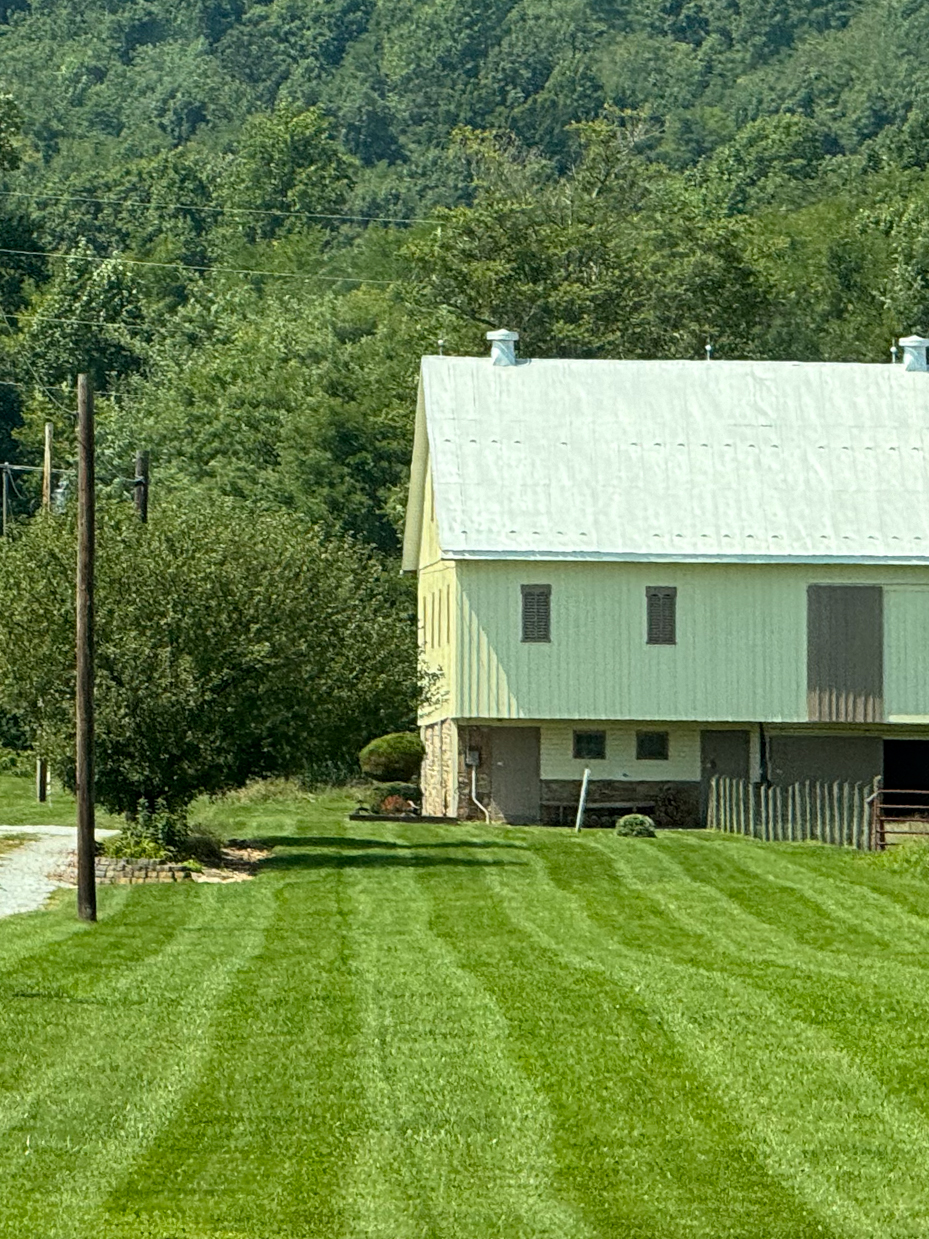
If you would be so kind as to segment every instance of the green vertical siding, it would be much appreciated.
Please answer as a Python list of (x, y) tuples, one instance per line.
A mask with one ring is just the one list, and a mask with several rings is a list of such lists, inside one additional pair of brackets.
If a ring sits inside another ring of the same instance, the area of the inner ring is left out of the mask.
[(884, 675), (886, 715), (889, 721), (929, 721), (929, 586), (893, 587), (884, 590), (885, 659)]
[[(512, 719), (626, 719), (800, 722), (807, 721), (806, 644), (807, 586), (816, 583), (869, 583), (893, 586), (929, 584), (929, 568), (866, 569), (808, 565), (703, 565), (460, 561), (457, 566), (459, 620), (454, 707), (456, 717)], [(520, 641), (520, 585), (545, 582), (552, 585), (552, 643), (527, 645)], [(646, 586), (677, 586), (677, 645), (648, 647), (645, 642)], [(899, 625), (888, 624), (888, 665), (929, 662), (915, 637), (898, 653)], [(922, 686), (906, 694), (898, 688), (906, 673), (889, 678), (888, 701), (907, 699), (907, 713), (919, 714), (913, 703), (929, 703)]]

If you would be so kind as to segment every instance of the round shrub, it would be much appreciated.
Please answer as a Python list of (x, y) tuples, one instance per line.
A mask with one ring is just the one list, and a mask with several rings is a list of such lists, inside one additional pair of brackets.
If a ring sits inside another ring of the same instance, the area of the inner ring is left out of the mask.
[(617, 820), (615, 826), (615, 834), (627, 837), (656, 837), (654, 823), (651, 818), (643, 814), (634, 813), (625, 815)]
[(362, 773), (379, 782), (408, 782), (418, 775), (420, 764), (426, 752), (418, 734), (410, 732), (387, 734), (372, 741), (358, 754)]

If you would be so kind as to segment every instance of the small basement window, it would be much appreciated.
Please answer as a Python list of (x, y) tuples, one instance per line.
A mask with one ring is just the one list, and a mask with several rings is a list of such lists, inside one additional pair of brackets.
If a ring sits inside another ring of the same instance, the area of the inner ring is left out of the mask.
[(606, 731), (574, 731), (573, 736), (573, 755), (575, 759), (594, 760), (606, 760)]
[(661, 760), (669, 760), (669, 733), (665, 731), (657, 732), (636, 732), (636, 761)]
[(522, 585), (521, 642), (545, 643), (551, 640), (550, 624), (551, 612), (551, 585)]
[(675, 587), (646, 587), (647, 613), (647, 643), (655, 645), (676, 645), (676, 595), (677, 591)]

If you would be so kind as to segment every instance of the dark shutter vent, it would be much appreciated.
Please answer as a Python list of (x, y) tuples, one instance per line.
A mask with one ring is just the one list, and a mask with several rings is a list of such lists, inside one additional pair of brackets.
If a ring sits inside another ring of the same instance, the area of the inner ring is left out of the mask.
[(676, 587), (646, 587), (647, 605), (647, 643), (659, 645), (676, 645)]
[(550, 642), (551, 585), (522, 585), (522, 642)]

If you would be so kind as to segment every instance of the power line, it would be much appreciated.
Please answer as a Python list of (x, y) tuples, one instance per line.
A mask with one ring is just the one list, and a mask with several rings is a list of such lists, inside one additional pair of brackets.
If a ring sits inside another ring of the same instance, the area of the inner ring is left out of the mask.
[[(66, 406), (62, 405), (55, 395), (50, 389), (46, 387), (34, 366), (27, 354), (26, 359), (27, 365), (38, 385), (40, 390), (44, 391), (52, 403), (67, 411)], [(13, 324), (3, 307), (0, 304), (0, 314), (2, 316), (10, 335), (16, 335)]]
[(181, 210), (287, 218), (304, 218), (349, 221), (354, 222), (413, 223), (435, 223), (435, 219), (431, 217), (407, 217), (377, 216), (343, 213), (329, 213), (203, 205), (199, 204), (136, 200), (114, 197), (97, 197), (81, 195), (53, 194), (37, 191), (0, 191), (0, 196), (61, 201), (75, 201), (99, 204), (110, 204), (169, 210)]
[(342, 283), (347, 282), (389, 285), (396, 281), (363, 277), (311, 274), (300, 272), (198, 265), (178, 262), (170, 263), (128, 258), (112, 255), (103, 257), (75, 252), (54, 252), (0, 248), (0, 254), (61, 259), (71, 259), (102, 263), (114, 260), (126, 264), (157, 268), (180, 269), (213, 273), (244, 275), (255, 275)]

